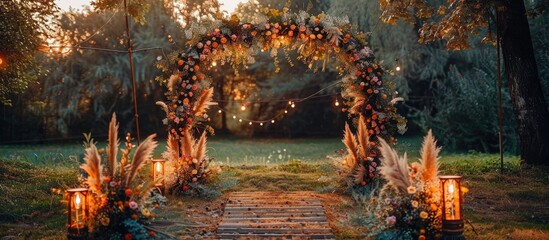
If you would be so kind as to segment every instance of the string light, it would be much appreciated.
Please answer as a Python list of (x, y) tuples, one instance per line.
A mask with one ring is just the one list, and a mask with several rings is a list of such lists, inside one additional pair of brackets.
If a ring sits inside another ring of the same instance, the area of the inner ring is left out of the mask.
[(295, 108), (295, 103), (292, 103), (291, 106), (293, 108)]
[(242, 119), (239, 119), (239, 122), (242, 122)]
[(398, 59), (395, 59), (396, 65), (395, 71), (396, 69), (396, 71), (400, 71), (401, 69)]
[(213, 67), (217, 66), (217, 62), (215, 61), (214, 60), (211, 64)]
[(242, 105), (240, 109), (242, 110), (240, 111), (245, 111), (246, 110), (246, 106), (244, 105)]
[(340, 104), (338, 100), (336, 99), (335, 103), (334, 104), (337, 108)]
[(286, 110), (284, 110), (284, 113), (287, 114), (289, 112)]
[(252, 125), (254, 123), (250, 122), (249, 121), (249, 125)]
[(233, 115), (233, 119), (236, 119), (236, 115)]
[(263, 126), (263, 122), (260, 122), (260, 126)]
[(222, 110), (218, 110), (218, 113), (222, 113)]
[(274, 119), (270, 121), (272, 122), (270, 123), (273, 123), (274, 125), (275, 121)]

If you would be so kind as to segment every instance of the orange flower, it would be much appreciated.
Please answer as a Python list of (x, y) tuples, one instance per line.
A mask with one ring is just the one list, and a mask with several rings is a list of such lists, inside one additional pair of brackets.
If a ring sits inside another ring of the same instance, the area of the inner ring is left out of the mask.
[(138, 215), (134, 213), (134, 214), (131, 215), (131, 218), (135, 220), (139, 219), (138, 218)]
[(372, 89), (368, 89), (367, 92), (368, 94), (372, 94), (373, 92), (373, 90)]
[(183, 99), (183, 103), (186, 104), (190, 103), (189, 102), (189, 100), (190, 99), (187, 98)]
[(223, 37), (222, 37), (220, 41), (221, 41), (222, 45), (223, 44), (227, 43), (227, 38)]
[(426, 240), (426, 239), (425, 235), (420, 235), (418, 238), (418, 240)]
[(199, 71), (200, 67), (197, 65), (195, 65), (194, 68), (195, 71)]
[(313, 40), (317, 37), (313, 34), (310, 34), (309, 38)]
[(112, 177), (106, 176), (108, 177), (104, 177), (103, 180), (105, 182), (110, 182), (111, 178)]
[(370, 73), (374, 70), (370, 67), (367, 69), (368, 73)]
[(322, 39), (323, 37), (323, 35), (322, 34), (318, 34), (315, 36), (319, 39)]
[(198, 86), (196, 85), (192, 85), (192, 89), (193, 91), (197, 90)]
[(125, 190), (125, 195), (127, 196), (131, 196), (132, 194), (132, 189), (128, 188)]
[(296, 25), (292, 24), (290, 27), (290, 28), (292, 31), (296, 29)]
[(155, 237), (156, 233), (154, 231), (150, 231), (149, 234), (150, 237)]
[(184, 64), (184, 61), (183, 60), (179, 60), (178, 63), (179, 67), (180, 66)]
[(213, 42), (212, 45), (213, 48), (216, 48), (220, 45), (216, 42)]
[(315, 20), (315, 23), (319, 24), (317, 23), (320, 23), (320, 19), (319, 18), (315, 18), (314, 22)]

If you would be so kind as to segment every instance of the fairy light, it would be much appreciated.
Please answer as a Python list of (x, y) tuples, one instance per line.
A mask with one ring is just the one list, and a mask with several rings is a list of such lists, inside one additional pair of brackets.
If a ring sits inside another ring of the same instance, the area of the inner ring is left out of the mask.
[(400, 64), (398, 60), (399, 59), (395, 59), (396, 65), (395, 71), (396, 69), (396, 71), (400, 71), (401, 69)]
[(246, 106), (244, 105), (242, 105), (240, 109), (242, 110), (240, 111), (245, 111), (246, 110)]
[(274, 119), (270, 121), (272, 122), (270, 123), (273, 123), (274, 125), (275, 121)]
[(250, 122), (249, 121), (249, 125), (252, 125), (254, 123)]
[(260, 126), (263, 126), (263, 122), (262, 123), (261, 121)]
[(295, 108), (295, 103), (292, 103), (291, 106), (293, 108)]
[(233, 119), (236, 119), (237, 118), (236, 115), (233, 115)]
[(213, 67), (217, 66), (217, 62), (215, 61), (214, 60), (211, 64)]
[(338, 100), (336, 99), (335, 103), (334, 104), (337, 108), (340, 104)]
[(242, 122), (242, 119), (239, 119), (239, 122)]
[(286, 110), (284, 110), (284, 113), (287, 114), (289, 112)]
[(222, 110), (218, 110), (218, 113), (222, 113)]

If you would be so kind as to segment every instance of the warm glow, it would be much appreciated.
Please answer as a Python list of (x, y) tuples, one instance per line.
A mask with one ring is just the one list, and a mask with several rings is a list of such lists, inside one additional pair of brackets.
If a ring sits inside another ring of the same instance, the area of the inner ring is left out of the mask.
[(453, 182), (451, 182), (448, 187), (448, 192), (451, 194), (455, 193), (454, 192), (454, 186)]
[(222, 110), (218, 110), (218, 113), (222, 113)]
[(80, 209), (81, 205), (80, 193), (79, 195), (77, 192), (75, 200), (75, 207), (77, 210)]
[(242, 119), (239, 119), (239, 122), (242, 122)]
[(214, 60), (211, 64), (213, 67), (217, 66), (217, 62), (215, 61)]
[(271, 120), (271, 123), (275, 123), (275, 120)]
[(340, 105), (337, 99), (334, 104), (336, 107)]
[(244, 105), (242, 105), (241, 108), (242, 111), (245, 111), (246, 110), (246, 106)]
[(295, 108), (295, 104), (293, 102), (291, 105), (292, 108)]
[(249, 122), (249, 125), (252, 125), (252, 122)]
[(233, 119), (236, 119), (236, 117), (237, 116), (233, 115)]
[(3, 62), (3, 58), (1, 57), (0, 57), (0, 64), (1, 66)]
[(283, 112), (286, 114), (289, 112), (286, 110)]
[(260, 126), (263, 126), (263, 123), (260, 123)]
[(157, 162), (156, 165), (156, 170), (159, 174), (161, 172), (162, 168), (162, 167), (160, 162)]
[(397, 66), (396, 69), (396, 71), (400, 71), (401, 70), (400, 66)]

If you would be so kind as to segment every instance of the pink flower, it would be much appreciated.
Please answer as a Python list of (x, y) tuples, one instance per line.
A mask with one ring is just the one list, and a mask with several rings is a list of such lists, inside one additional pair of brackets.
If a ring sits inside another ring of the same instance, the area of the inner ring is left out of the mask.
[(134, 201), (132, 201), (129, 203), (129, 207), (132, 209), (134, 209), (134, 210), (138, 208), (138, 204)]
[(388, 218), (387, 216), (386, 223), (389, 225), (394, 225), (396, 222), (396, 217), (394, 216), (389, 216)]
[(238, 40), (237, 39), (237, 35), (233, 34), (231, 36), (231, 40), (234, 41)]

